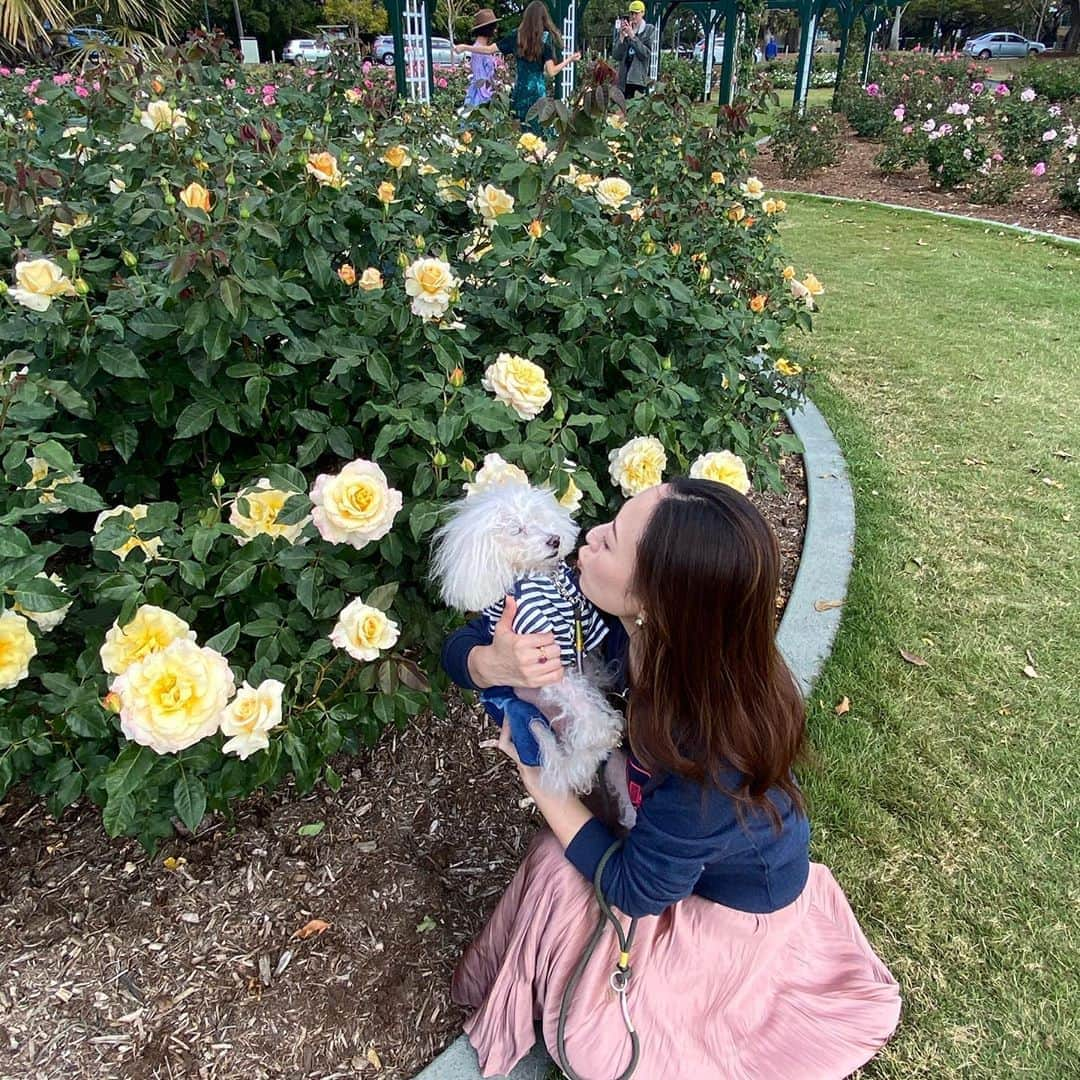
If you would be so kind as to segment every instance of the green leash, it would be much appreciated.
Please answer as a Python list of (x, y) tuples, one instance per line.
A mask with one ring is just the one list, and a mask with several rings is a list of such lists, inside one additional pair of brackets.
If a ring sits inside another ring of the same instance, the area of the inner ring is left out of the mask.
[(631, 1058), (626, 1070), (615, 1080), (628, 1080), (637, 1068), (640, 1052), (639, 1038), (630, 1018), (627, 1001), (627, 994), (631, 977), (630, 952), (637, 924), (636, 918), (631, 920), (629, 930), (624, 933), (621, 923), (605, 899), (601, 885), (603, 872), (608, 861), (623, 842), (621, 838), (612, 843), (601, 858), (594, 875), (593, 884), (600, 910), (600, 916), (590, 939), (568, 983), (562, 999), (557, 1031), (557, 1043), (558, 1063), (565, 1076), (572, 1080), (583, 1080), (570, 1066), (565, 1045), (565, 1027), (570, 1005), (577, 987), (592, 956), (603, 935), (607, 921), (614, 926), (620, 950), (616, 966), (610, 977), (610, 985), (619, 996), (622, 1015), (631, 1043)]

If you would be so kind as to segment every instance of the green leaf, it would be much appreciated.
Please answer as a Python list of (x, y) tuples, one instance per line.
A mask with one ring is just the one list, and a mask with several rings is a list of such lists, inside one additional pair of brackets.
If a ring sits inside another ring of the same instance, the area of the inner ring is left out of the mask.
[(138, 312), (128, 320), (128, 327), (133, 333), (151, 340), (162, 340), (176, 335), (180, 329), (180, 324), (171, 313), (166, 313), (157, 308), (149, 307)]
[(319, 835), (325, 830), (325, 822), (320, 820), (312, 823), (300, 826), (297, 830), (298, 835), (305, 837), (314, 837)]
[(204, 328), (202, 336), (202, 345), (207, 357), (212, 362), (221, 359), (227, 352), (231, 339), (230, 329), (223, 321), (212, 321)]
[(131, 827), (134, 821), (136, 810), (135, 800), (129, 795), (110, 795), (102, 814), (104, 827), (108, 836), (115, 838), (126, 833)]
[(55, 470), (65, 475), (72, 475), (76, 469), (72, 456), (59, 442), (49, 439), (34, 446), (34, 455), (43, 460)]
[(258, 568), (256, 565), (249, 565), (234, 563), (225, 568), (220, 578), (216, 595), (221, 596), (232, 595), (242, 591), (250, 585), (254, 578)]
[(119, 345), (110, 345), (100, 350), (97, 354), (98, 363), (105, 372), (119, 378), (137, 378), (144, 379), (148, 378), (147, 372), (136, 356), (131, 350)]
[(214, 406), (201, 402), (193, 402), (182, 411), (176, 420), (175, 434), (178, 439), (185, 439), (201, 433), (209, 428), (213, 420), (214, 414)]
[(191, 832), (195, 832), (205, 814), (207, 802), (205, 784), (196, 776), (185, 772), (181, 774), (173, 789), (173, 803), (177, 814)]
[(121, 421), (112, 431), (110, 435), (114, 447), (125, 462), (129, 462), (138, 444), (139, 436), (137, 428), (132, 424)]
[(83, 483), (72, 483), (70, 484), (58, 484), (54, 490), (57, 500), (72, 509), (83, 512), (99, 511), (107, 507), (98, 493), (94, 489)]
[(195, 527), (192, 539), (192, 556), (199, 562), (205, 562), (219, 533), (217, 529), (201, 527)]
[(309, 431), (316, 432), (324, 432), (329, 428), (330, 424), (326, 415), (310, 409), (303, 408), (294, 410), (292, 415), (297, 424)]
[(297, 599), (308, 613), (314, 615), (317, 607), (316, 587), (322, 576), (315, 566), (309, 566), (301, 573), (297, 586)]
[(235, 647), (238, 642), (240, 634), (240, 623), (236, 622), (217, 634), (208, 639), (205, 643), (205, 647), (212, 649), (224, 655), (228, 655)]
[(71, 597), (63, 591), (47, 577), (35, 577), (14, 586), (11, 592), (15, 602), (28, 612), (40, 613), (54, 611), (59, 609), (71, 602)]
[(152, 769), (157, 758), (156, 754), (148, 748), (131, 742), (121, 753), (105, 773), (105, 787), (110, 799), (128, 795), (136, 790)]
[(221, 280), (219, 289), (222, 302), (234, 319), (238, 318), (240, 309), (241, 297), (241, 288), (234, 277), (227, 277)]
[(391, 582), (377, 587), (371, 591), (365, 599), (366, 604), (384, 611), (389, 611), (398, 591), (399, 583)]

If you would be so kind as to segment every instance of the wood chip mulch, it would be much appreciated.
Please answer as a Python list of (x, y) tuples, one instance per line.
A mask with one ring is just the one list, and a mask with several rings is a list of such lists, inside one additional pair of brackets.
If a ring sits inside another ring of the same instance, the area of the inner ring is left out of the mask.
[[(495, 729), (455, 693), (446, 718), (423, 717), (403, 731), (388, 731), (374, 749), (334, 762), (345, 783), (336, 795), (323, 788), (301, 796), (290, 785), (243, 801), (232, 820), (212, 819), (193, 836), (175, 837), (150, 858), (132, 841), (108, 841), (96, 808), (82, 804), (55, 821), (24, 788), (10, 792), (0, 811), (0, 1078), (188, 1078), (258, 1080), (269, 1078), (411, 1077), (458, 1035), (465, 1014), (449, 1001), (449, 981), (456, 959), (487, 917), (518, 864), (539, 819), (508, 761), (486, 743)], [(801, 458), (791, 456), (784, 465), (787, 493), (756, 497), (782, 541), (786, 598), (801, 550), (806, 504)], [(301, 836), (297, 829), (322, 822), (318, 836)]]
[(1050, 177), (1031, 178), (1005, 206), (991, 206), (969, 202), (962, 191), (939, 191), (933, 187), (925, 165), (893, 175), (883, 175), (873, 161), (883, 145), (873, 140), (857, 138), (849, 128), (843, 141), (847, 150), (836, 165), (816, 171), (811, 177), (797, 180), (783, 177), (767, 145), (762, 150), (756, 166), (757, 174), (769, 188), (892, 203), (914, 208), (936, 210), (1040, 230), (1064, 237), (1080, 239), (1080, 214), (1061, 208)]

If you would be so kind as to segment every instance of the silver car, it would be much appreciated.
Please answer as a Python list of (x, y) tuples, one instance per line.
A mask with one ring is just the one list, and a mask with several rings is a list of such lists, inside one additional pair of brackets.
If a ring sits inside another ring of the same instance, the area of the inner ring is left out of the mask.
[(1023, 57), (1036, 55), (1046, 50), (1046, 46), (1040, 42), (1032, 41), (1012, 32), (992, 32), (967, 40), (963, 47), (963, 52), (980, 59)]
[[(455, 60), (450, 40), (443, 37), (431, 37), (432, 66), (436, 68), (445, 68), (454, 67), (456, 63), (468, 61), (468, 55), (464, 54), (463, 60)], [(376, 61), (389, 66), (394, 64), (394, 39), (392, 35), (380, 35), (375, 40), (373, 47), (373, 55)], [(407, 60), (421, 51), (421, 38), (406, 35), (405, 39)]]

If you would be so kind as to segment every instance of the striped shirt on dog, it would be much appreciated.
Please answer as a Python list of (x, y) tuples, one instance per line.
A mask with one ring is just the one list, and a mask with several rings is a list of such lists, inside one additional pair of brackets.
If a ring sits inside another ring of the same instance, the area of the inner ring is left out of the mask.
[[(560, 661), (563, 666), (573, 666), (576, 661), (574, 636), (575, 604), (580, 605), (585, 653), (587, 654), (604, 640), (609, 631), (598, 610), (581, 592), (575, 575), (562, 563), (551, 574), (524, 577), (515, 583), (513, 593), (518, 602), (513, 628), (515, 633), (530, 634), (552, 632), (560, 649)], [(502, 613), (505, 601), (501, 599), (483, 610), (492, 633)], [(552, 577), (558, 577), (559, 585), (555, 584)]]

